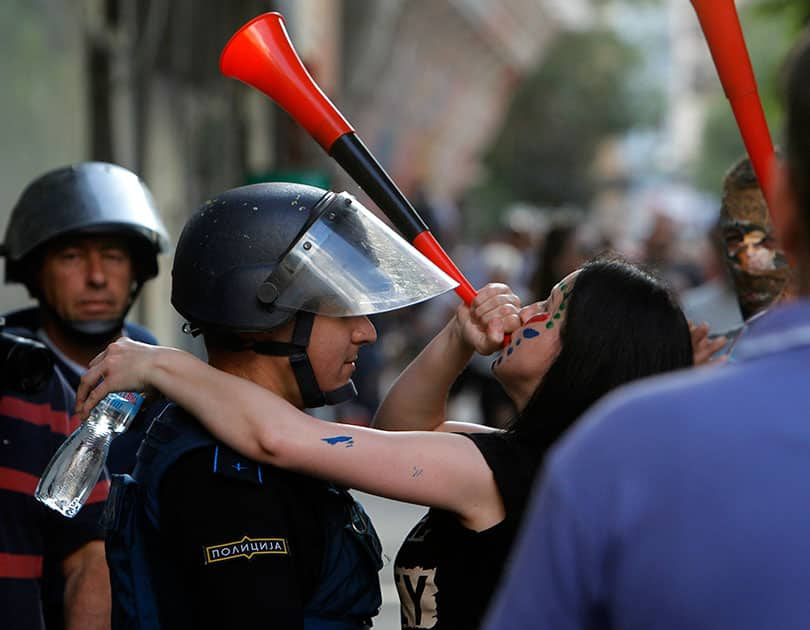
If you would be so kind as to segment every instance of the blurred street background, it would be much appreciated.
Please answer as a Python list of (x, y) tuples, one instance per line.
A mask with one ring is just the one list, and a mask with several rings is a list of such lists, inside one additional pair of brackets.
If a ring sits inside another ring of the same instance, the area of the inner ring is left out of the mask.
[(378, 497), (355, 491), (353, 495), (360, 501), (373, 521), (382, 542), (384, 566), (380, 572), (380, 579), (383, 597), (383, 605), (379, 615), (375, 619), (375, 628), (382, 630), (397, 630), (400, 626), (400, 615), (399, 602), (394, 581), (394, 572), (393, 565), (397, 550), (410, 530), (424, 515), (426, 508)]
[[(140, 174), (154, 194), (174, 242), (191, 212), (221, 191), (247, 183), (289, 180), (350, 192), (374, 209), (365, 194), (282, 109), (261, 93), (219, 73), (218, 56), (231, 35), (251, 18), (269, 10), (283, 13), (293, 44), (312, 75), (404, 192), (475, 287), (490, 281), (508, 281), (526, 302), (546, 297), (551, 284), (595, 253), (609, 248), (653, 267), (678, 291), (689, 316), (721, 332), (739, 320), (739, 313), (704, 310), (711, 297), (728, 290), (728, 279), (708, 236), (717, 217), (722, 176), (744, 150), (693, 9), (685, 0), (7, 0), (0, 4), (0, 226), (4, 230), (13, 205), (27, 182), (47, 170), (88, 159), (116, 162)], [(367, 424), (392, 378), (442, 325), (458, 300), (451, 294), (420, 307), (375, 318), (380, 342), (362, 350), (356, 379), (361, 397), (333, 411), (336, 418)], [(810, 0), (738, 0), (737, 6), (774, 142), (780, 142), (782, 112), (778, 109), (779, 63), (799, 29), (810, 17)], [(473, 363), (459, 380), (450, 403), (452, 419), (501, 423), (513, 412), (482, 361)], [(171, 254), (162, 257), (160, 278), (146, 286), (132, 314), (166, 344), (202, 353), (169, 303)], [(368, 498), (389, 557), (421, 513), (421, 508)], [(390, 561), (384, 569), (386, 604), (379, 628), (397, 628), (398, 618)], [(28, 297), (21, 285), (0, 286), (0, 306), (4, 312), (28, 304)]]

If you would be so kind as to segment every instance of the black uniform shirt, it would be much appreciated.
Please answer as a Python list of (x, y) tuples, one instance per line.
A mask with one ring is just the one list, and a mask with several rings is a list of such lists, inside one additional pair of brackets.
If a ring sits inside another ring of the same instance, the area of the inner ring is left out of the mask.
[[(257, 472), (257, 464), (221, 447), (210, 447), (194, 451), (180, 458), (165, 474), (160, 491), (162, 567), (157, 581), (172, 582), (163, 592), (183, 593), (181, 601), (161, 602), (161, 614), (170, 628), (238, 628), (242, 630), (274, 628), (293, 629), (303, 627), (303, 609), (318, 583), (327, 534), (321, 512), (327, 487), (323, 482), (265, 465)], [(212, 472), (215, 459), (221, 472)]]

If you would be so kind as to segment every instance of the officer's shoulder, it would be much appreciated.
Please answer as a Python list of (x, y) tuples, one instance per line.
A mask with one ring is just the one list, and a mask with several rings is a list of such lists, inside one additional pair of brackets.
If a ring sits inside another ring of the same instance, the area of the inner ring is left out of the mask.
[(158, 345), (157, 339), (148, 329), (141, 325), (127, 320), (124, 325), (124, 330), (127, 337), (135, 341), (152, 345)]
[(265, 466), (246, 457), (225, 445), (217, 443), (213, 448), (212, 471), (214, 475), (258, 486), (264, 485), (265, 481), (269, 481), (273, 471), (273, 467)]

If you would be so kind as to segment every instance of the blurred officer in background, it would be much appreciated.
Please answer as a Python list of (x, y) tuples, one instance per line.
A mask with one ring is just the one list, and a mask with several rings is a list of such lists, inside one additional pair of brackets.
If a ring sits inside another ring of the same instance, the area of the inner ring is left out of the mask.
[[(5, 259), (5, 282), (24, 284), (38, 305), (6, 314), (7, 330), (21, 336), (40, 340), (53, 352), (55, 365), (60, 376), (74, 391), (89, 361), (110, 342), (122, 335), (147, 343), (156, 343), (154, 336), (142, 327), (124, 320), (144, 283), (158, 274), (157, 254), (168, 248), (168, 237), (149, 190), (138, 176), (119, 165), (98, 162), (84, 162), (49, 171), (33, 180), (23, 191), (12, 211), (0, 253)], [(45, 554), (43, 586), (46, 602), (46, 617), (49, 626), (61, 627), (63, 584), (60, 557)], [(128, 431), (112, 443), (107, 465), (112, 472), (130, 472), (134, 464), (136, 451), (143, 437), (145, 426), (136, 419)], [(15, 449), (33, 454), (44, 448), (30, 431), (26, 438), (15, 441)], [(38, 476), (50, 457), (35, 457), (39, 469), (27, 468), (27, 473)], [(60, 441), (66, 432), (64, 427), (55, 433)]]
[[(50, 171), (37, 178), (26, 187), (13, 209), (0, 253), (6, 258), (5, 277), (7, 283), (22, 283), (37, 302), (36, 306), (6, 314), (8, 331), (41, 340), (54, 352), (57, 369), (75, 390), (88, 362), (110, 342), (122, 335), (147, 343), (156, 343), (154, 336), (144, 328), (124, 319), (145, 282), (156, 276), (158, 271), (157, 255), (168, 248), (168, 237), (148, 188), (135, 174), (120, 166), (98, 162), (85, 162)], [(112, 444), (108, 464), (111, 472), (129, 472), (134, 464), (134, 456), (144, 428), (136, 424)]]

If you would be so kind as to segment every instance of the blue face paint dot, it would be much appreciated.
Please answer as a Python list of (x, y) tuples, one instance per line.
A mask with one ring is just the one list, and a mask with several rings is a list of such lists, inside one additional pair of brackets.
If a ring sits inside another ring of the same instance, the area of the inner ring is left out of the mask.
[(521, 344), (522, 340), (523, 339), (517, 339), (516, 344), (514, 345), (519, 346)]
[(528, 339), (528, 338), (532, 338), (536, 337), (540, 335), (540, 332), (532, 328), (526, 328), (523, 332), (523, 336)]
[(514, 349), (515, 348), (509, 347), (507, 350), (507, 356), (511, 355), (513, 353)]
[(499, 357), (495, 363), (495, 365), (500, 365), (502, 361), (502, 357)]

